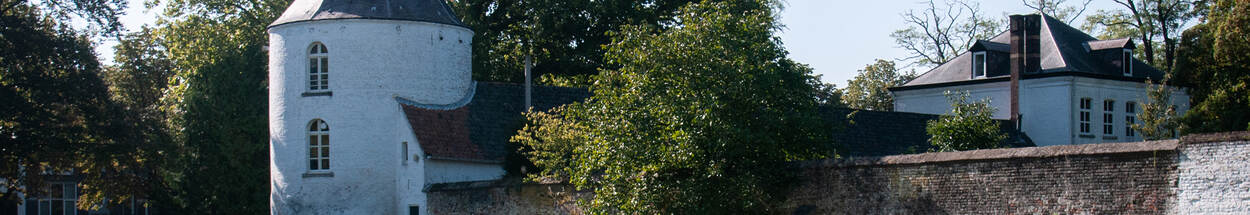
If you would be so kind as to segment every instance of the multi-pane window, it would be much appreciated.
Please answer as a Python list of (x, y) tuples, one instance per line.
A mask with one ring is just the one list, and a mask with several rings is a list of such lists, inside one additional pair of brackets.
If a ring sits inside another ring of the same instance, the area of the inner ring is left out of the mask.
[(1135, 102), (1126, 102), (1125, 109), (1126, 114), (1125, 119), (1125, 135), (1131, 137), (1135, 136), (1135, 132), (1132, 128), (1132, 125), (1136, 123), (1136, 118), (1135, 114), (1136, 104)]
[(982, 77), (986, 76), (986, 52), (975, 52), (973, 55), (973, 77)]
[(1092, 104), (1092, 99), (1088, 98), (1081, 98), (1080, 100), (1079, 125), (1079, 129), (1080, 133), (1090, 133), (1091, 129), (1091, 122), (1090, 124), (1091, 118), (1090, 111)]
[(1132, 58), (1132, 49), (1124, 49), (1122, 53), (1122, 61), (1121, 66), (1123, 74), (1123, 75), (1127, 76), (1131, 76), (1132, 74), (1132, 63), (1133, 65)]
[(1103, 123), (1104, 121), (1103, 130), (1103, 134), (1110, 135), (1114, 134), (1113, 121), (1114, 117), (1113, 113), (1114, 113), (1114, 100), (1104, 100), (1104, 112)]
[(26, 214), (35, 215), (64, 215), (87, 214), (87, 211), (81, 211), (76, 208), (77, 198), (77, 186), (73, 183), (50, 183), (43, 189), (44, 193), (37, 198), (30, 198), (26, 200)]
[(313, 43), (309, 50), (308, 60), (309, 58), (309, 84), (308, 86), (310, 91), (328, 90), (328, 51), (324, 44), (320, 43)]
[(308, 138), (309, 140), (309, 170), (314, 171), (322, 170), (320, 171), (330, 170), (329, 156), (330, 150), (329, 125), (322, 120), (316, 119), (311, 122), (309, 126)]

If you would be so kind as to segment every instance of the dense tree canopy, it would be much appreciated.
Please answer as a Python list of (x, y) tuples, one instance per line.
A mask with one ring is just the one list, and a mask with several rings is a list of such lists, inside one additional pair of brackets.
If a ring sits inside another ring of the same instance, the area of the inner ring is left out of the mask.
[(473, 41), (473, 76), (475, 80), (484, 81), (521, 82), (523, 78), (523, 60), (526, 55), (532, 55), (535, 63), (533, 70), (539, 83), (572, 86), (588, 86), (592, 76), (598, 73), (597, 69), (606, 65), (603, 57), (606, 51), (601, 47), (611, 42), (608, 32), (617, 30), (624, 25), (646, 25), (658, 30), (666, 27), (662, 23), (671, 21), (678, 8), (693, 0), (652, 0), (646, 1), (624, 0), (577, 1), (559, 0), (514, 1), (510, 0), (465, 0), (449, 2), (454, 10), (475, 33)]
[(1193, 27), (1185, 32), (1180, 42), (1176, 65), (1177, 81), (1186, 86), (1191, 97), (1191, 108), (1186, 114), (1183, 120), (1189, 132), (1210, 132), (1244, 130), (1250, 129), (1250, 102), (1250, 54), (1250, 39), (1245, 35), (1250, 35), (1250, 2), (1231, 0), (1220, 0), (1213, 2), (1205, 22)]
[(606, 69), (591, 88), (595, 95), (585, 103), (575, 103), (549, 113), (528, 114), (529, 124), (513, 139), (534, 150), (528, 155), (542, 171), (540, 176), (565, 179), (579, 189), (594, 191), (593, 199), (583, 202), (595, 213), (613, 213), (627, 210), (632, 213), (723, 214), (761, 213), (769, 209), (787, 184), (791, 171), (778, 167), (789, 161), (819, 158), (832, 154), (827, 127), (817, 116), (810, 68), (789, 59), (774, 33), (779, 27), (774, 15), (775, 1), (741, 1), (719, 2), (706, 1), (685, 7), (668, 29), (659, 31), (647, 25), (625, 27), (607, 48), (606, 60), (620, 69)]
[(41, 2), (5, 1), (0, 7), (0, 51), (0, 146), (0, 181), (5, 186), (3, 198), (15, 198), (14, 192), (40, 195), (47, 191), (41, 189), (46, 182), (63, 174), (71, 174), (81, 178), (80, 193), (84, 197), (78, 206), (85, 207), (94, 206), (106, 197), (113, 200), (123, 200), (146, 192), (148, 176), (152, 175), (149, 158), (154, 151), (145, 150), (145, 139), (135, 131), (136, 115), (128, 112), (123, 106), (110, 99), (107, 86), (101, 78), (101, 68), (86, 34), (54, 19), (72, 14), (98, 22), (106, 29), (116, 20), (115, 13), (122, 6), (104, 1), (45, 1)]
[(176, 144), (176, 150), (163, 174), (169, 190), (169, 201), (162, 205), (166, 211), (188, 214), (255, 214), (268, 212), (268, 191), (267, 66), (267, 55), (263, 49), (268, 41), (265, 29), (290, 4), (290, 0), (243, 1), (196, 0), (172, 0), (162, 2), (166, 8), (160, 20), (157, 32), (173, 66), (169, 88), (163, 99), (163, 111), (169, 114), (170, 133)]

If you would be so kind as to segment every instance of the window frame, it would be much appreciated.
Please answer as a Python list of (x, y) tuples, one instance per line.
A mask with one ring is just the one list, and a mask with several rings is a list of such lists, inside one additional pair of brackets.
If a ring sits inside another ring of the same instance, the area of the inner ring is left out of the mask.
[[(57, 205), (61, 214), (73, 215), (78, 214), (87, 214), (90, 212), (77, 209), (75, 205), (78, 201), (78, 194), (80, 194), (80, 190), (75, 182), (65, 182), (48, 182), (42, 189), (47, 192), (38, 196), (28, 196), (25, 200), (27, 204), (23, 213), (50, 214), (53, 212), (52, 205)], [(53, 189), (54, 186), (60, 189)]]
[[(988, 61), (988, 54), (984, 51), (978, 51), (973, 53), (972, 60), (972, 68), (971, 70), (972, 78), (982, 78), (987, 77), (988, 71), (987, 63)], [(980, 58), (980, 62), (978, 64), (978, 57)], [(980, 69), (980, 71), (977, 70)]]
[(1132, 68), (1133, 62), (1133, 49), (1123, 49), (1121, 58), (1122, 62), (1121, 64), (1122, 74), (1125, 76), (1132, 76), (1133, 74)]
[(330, 130), (327, 122), (321, 119), (313, 119), (308, 124), (308, 128), (306, 137), (308, 137), (307, 141), (308, 145), (306, 146), (307, 158), (309, 162), (307, 166), (309, 172), (328, 172), (332, 170), (332, 165), (329, 165), (330, 161), (330, 146), (329, 142), (330, 136)]
[(1125, 121), (1125, 135), (1129, 137), (1136, 137), (1136, 131), (1132, 127), (1136, 122), (1136, 109), (1137, 103), (1130, 101), (1131, 102), (1126, 102), (1125, 107), (1125, 114), (1126, 112)]
[(1092, 126), (1091, 120), (1092, 98), (1085, 97), (1079, 99), (1079, 104), (1078, 129), (1079, 134), (1088, 134), (1092, 133), (1091, 125)]
[(1115, 100), (1109, 99), (1105, 99), (1103, 106), (1103, 135), (1114, 135), (1115, 128), (1114, 127), (1114, 114)]
[(306, 87), (304, 89), (309, 92), (325, 92), (330, 91), (329, 82), (329, 68), (328, 60), (329, 56), (328, 48), (324, 43), (318, 42), (313, 42), (309, 47), (305, 53), (307, 54), (308, 63), (306, 68), (308, 80), (306, 78), (304, 82)]

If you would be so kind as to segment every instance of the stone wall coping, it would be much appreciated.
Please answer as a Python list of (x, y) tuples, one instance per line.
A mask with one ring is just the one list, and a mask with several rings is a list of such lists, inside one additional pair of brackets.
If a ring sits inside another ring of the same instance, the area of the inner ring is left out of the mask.
[(1220, 142), (1250, 141), (1250, 131), (1235, 131), (1233, 132), (1210, 133), (1187, 135), (1179, 139), (1182, 145), (1194, 144)]
[(798, 162), (799, 168), (824, 167), (877, 166), (884, 165), (916, 164), (946, 162), (1005, 159), (1026, 158), (1038, 158), (1104, 154), (1120, 154), (1165, 151), (1174, 151), (1180, 145), (1177, 139), (1170, 140), (1112, 143), (1052, 146), (977, 150), (950, 152), (935, 152), (905, 155), (896, 155), (877, 157), (864, 157), (837, 159), (828, 159)]
[(508, 177), (503, 179), (478, 181), (454, 182), (430, 184), (424, 188), (424, 192), (445, 192), (480, 189), (489, 188), (508, 187), (539, 186), (566, 185), (566, 184), (560, 181), (551, 180), (535, 182), (516, 177)]

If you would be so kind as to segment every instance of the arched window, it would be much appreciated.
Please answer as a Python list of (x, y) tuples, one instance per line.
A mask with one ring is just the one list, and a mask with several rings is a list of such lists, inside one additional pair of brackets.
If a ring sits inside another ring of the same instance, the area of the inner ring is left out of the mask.
[(308, 86), (310, 91), (315, 91), (328, 90), (328, 51), (324, 44), (318, 42), (311, 45), (308, 52), (309, 64), (309, 84)]
[(309, 171), (322, 171), (329, 170), (330, 166), (329, 160), (330, 146), (329, 129), (328, 125), (325, 121), (318, 119), (314, 119), (309, 125), (308, 135), (309, 139)]

